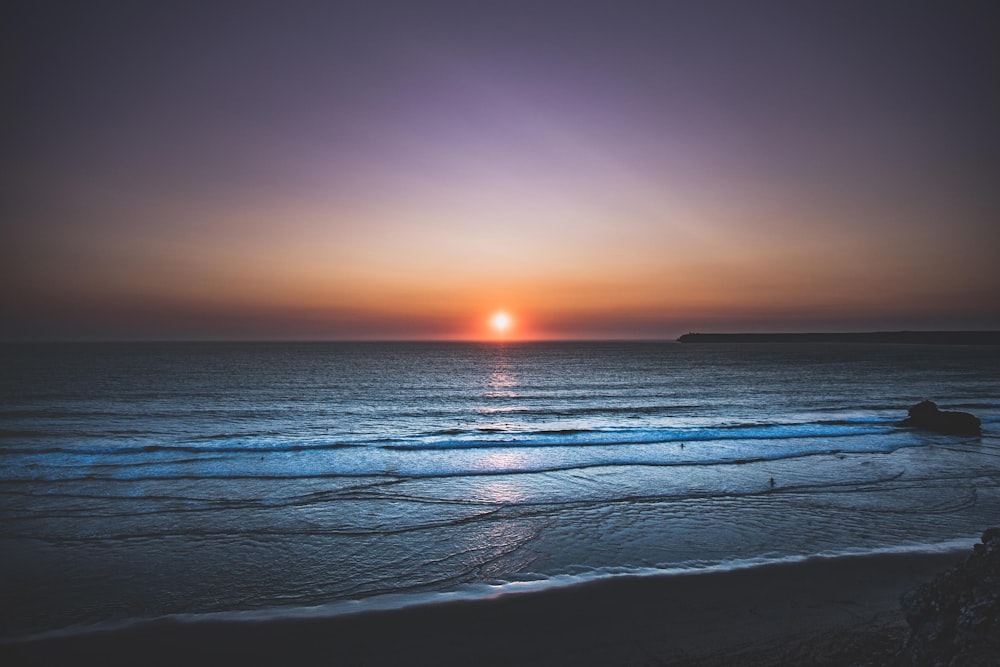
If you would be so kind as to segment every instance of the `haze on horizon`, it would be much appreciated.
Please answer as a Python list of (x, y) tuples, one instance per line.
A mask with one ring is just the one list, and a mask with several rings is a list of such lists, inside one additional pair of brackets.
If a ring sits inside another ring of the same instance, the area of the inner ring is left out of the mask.
[(489, 317), (500, 308), (513, 315), (512, 338), (672, 338), (687, 331), (817, 331), (1000, 328), (1000, 70), (1000, 49), (987, 3), (625, 2), (18, 2), (3, 9), (9, 98), (4, 131), (0, 288), (0, 339), (473, 339), (489, 337)]

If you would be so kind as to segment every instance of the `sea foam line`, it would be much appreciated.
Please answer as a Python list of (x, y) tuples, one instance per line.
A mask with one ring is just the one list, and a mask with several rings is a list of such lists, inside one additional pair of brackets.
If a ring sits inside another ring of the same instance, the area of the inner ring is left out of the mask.
[(759, 557), (712, 562), (690, 562), (659, 567), (606, 567), (575, 574), (537, 575), (537, 578), (493, 583), (466, 583), (453, 590), (418, 593), (386, 593), (356, 600), (338, 600), (317, 605), (299, 606), (279, 606), (257, 609), (191, 613), (175, 613), (154, 617), (122, 619), (70, 626), (17, 637), (0, 637), (0, 644), (12, 644), (128, 629), (167, 623), (185, 624), (218, 623), (259, 623), (273, 621), (317, 620), (363, 613), (398, 610), (421, 606), (464, 601), (487, 600), (571, 587), (606, 580), (631, 578), (683, 576), (741, 571), (782, 564), (797, 564), (830, 559), (871, 557), (884, 555), (957, 554), (971, 550), (971, 545), (979, 541), (979, 535), (930, 543), (907, 544), (868, 548), (852, 548), (808, 554), (795, 554), (779, 557)]

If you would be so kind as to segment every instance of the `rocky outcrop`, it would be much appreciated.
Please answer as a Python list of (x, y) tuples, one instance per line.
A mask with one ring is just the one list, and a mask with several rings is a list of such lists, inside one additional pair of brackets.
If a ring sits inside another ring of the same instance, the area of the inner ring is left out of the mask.
[(938, 576), (934, 580), (902, 594), (900, 604), (910, 628), (910, 633), (903, 651), (899, 654), (897, 664), (918, 667), (998, 665), (1000, 661), (1000, 528), (991, 528), (982, 534), (982, 544), (976, 544), (973, 553), (965, 562)]
[(909, 417), (898, 425), (903, 426), (911, 426), (916, 428), (940, 433), (956, 435), (981, 435), (981, 421), (971, 413), (939, 410), (936, 404), (929, 400), (925, 400), (912, 406), (908, 410)]

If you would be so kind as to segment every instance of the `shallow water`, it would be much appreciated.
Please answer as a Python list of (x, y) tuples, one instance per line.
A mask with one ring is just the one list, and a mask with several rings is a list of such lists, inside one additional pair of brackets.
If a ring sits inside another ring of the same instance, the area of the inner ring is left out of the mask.
[[(5, 637), (78, 624), (169, 614), (299, 607), (401, 594), (445, 593), (505, 582), (547, 581), (881, 549), (919, 549), (973, 536), (1000, 517), (1000, 348), (989, 347), (804, 344), (688, 345), (669, 343), (550, 343), (540, 344), (116, 344), (4, 346), (0, 392), (0, 564), (6, 573), (0, 622)], [(925, 398), (981, 416), (985, 433), (980, 439), (933, 435), (895, 427), (909, 405)]]

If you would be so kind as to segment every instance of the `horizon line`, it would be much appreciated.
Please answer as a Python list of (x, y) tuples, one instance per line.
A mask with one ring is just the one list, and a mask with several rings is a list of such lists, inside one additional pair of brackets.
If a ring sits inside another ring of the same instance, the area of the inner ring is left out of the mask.
[(691, 331), (676, 337), (540, 338), (497, 339), (493, 338), (246, 338), (78, 338), (0, 339), (0, 344), (194, 344), (220, 343), (241, 344), (293, 343), (316, 344), (341, 343), (427, 343), (486, 344), (557, 343), (597, 343), (601, 342), (614, 343), (632, 342), (637, 343), (676, 343), (684, 336), (752, 336), (756, 337), (777, 336), (843, 336), (885, 334), (983, 334), (1000, 335), (999, 329), (897, 329), (892, 330), (842, 331), (833, 332), (817, 331), (779, 331), (759, 332), (737, 331), (733, 332)]

